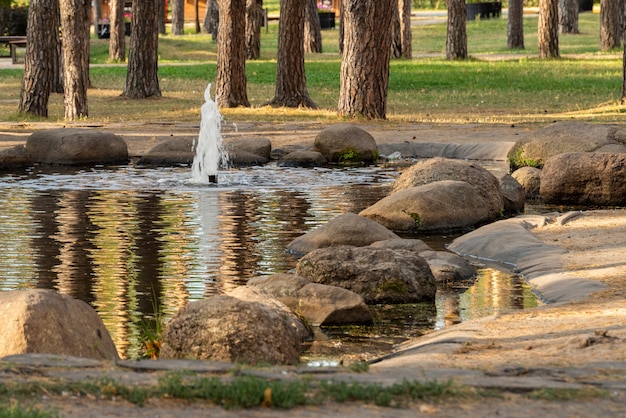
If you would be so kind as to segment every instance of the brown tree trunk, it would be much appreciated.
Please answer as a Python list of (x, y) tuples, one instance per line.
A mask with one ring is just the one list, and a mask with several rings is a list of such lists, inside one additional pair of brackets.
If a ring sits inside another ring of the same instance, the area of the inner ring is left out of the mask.
[(58, 35), (59, 24), (58, 0), (30, 0), (28, 20), (30, 23), (27, 28), (27, 44), (25, 58), (25, 63), (20, 96), (19, 111), (37, 116), (48, 117), (48, 103), (51, 90), (51, 83), (54, 75), (52, 71), (59, 40)]
[(127, 74), (125, 86), (122, 96), (133, 99), (143, 99), (149, 97), (161, 97), (161, 92), (159, 87), (158, 74), (158, 29), (159, 11), (158, 3), (162, 0), (144, 0), (132, 2), (132, 15), (130, 45)]
[(184, 35), (184, 10), (185, 0), (170, 0), (172, 11), (172, 20), (171, 24), (172, 28), (171, 31), (172, 35)]
[(111, 61), (118, 62), (125, 62), (126, 58), (124, 11), (124, 0), (111, 0), (110, 5), (110, 25), (109, 58)]
[(349, 0), (339, 0), (340, 8), (339, 25), (338, 44), (338, 48), (339, 54), (343, 54), (344, 44), (344, 39), (345, 17), (345, 2)]
[(411, 10), (412, 0), (398, 0), (399, 23), (401, 52), (400, 57), (407, 59), (412, 59), (412, 42), (411, 19)]
[(559, 32), (562, 33), (576, 34), (580, 33), (578, 26), (578, 17), (579, 9), (578, 0), (558, 0), (559, 12)]
[(600, 50), (606, 50), (619, 47), (620, 45), (621, 29), (622, 7), (622, 0), (600, 0)]
[(400, 58), (402, 53), (401, 29), (400, 24), (400, 19), (399, 10), (396, 8), (392, 22), (392, 42), (391, 47), (392, 49), (391, 54), (393, 58)]
[(63, 54), (64, 92), (64, 120), (73, 120), (88, 116), (87, 91), (89, 84), (88, 54), (85, 58), (85, 54), (89, 49), (89, 28), (86, 24), (89, 17), (90, 3), (83, 0), (60, 0), (61, 24), (63, 36), (62, 48)]
[(558, 15), (558, 0), (540, 0), (539, 2), (538, 37), (538, 42), (539, 58), (556, 58), (560, 56), (559, 50), (558, 33), (559, 24)]
[(94, 1), (93, 4), (93, 18), (94, 26), (97, 27), (97, 23), (101, 22), (103, 17), (102, 14), (102, 3), (99, 1)]
[(247, 96), (247, 84), (245, 72), (245, 28), (246, 24), (245, 13), (245, 6), (246, 0), (218, 0), (219, 14), (219, 26), (217, 40), (217, 62), (216, 91), (215, 95), (218, 106), (225, 108), (244, 106), (250, 106)]
[(507, 47), (510, 49), (525, 49), (524, 41), (523, 20), (523, 0), (509, 0), (508, 22), (507, 31)]
[(247, 0), (246, 3), (246, 59), (258, 59), (260, 55), (261, 26), (263, 22), (264, 15), (262, 5), (262, 0)]
[(219, 24), (219, 9), (217, 4), (217, 0), (207, 0), (207, 6), (205, 11), (205, 15), (203, 25), (203, 31), (206, 33), (211, 33), (213, 41), (217, 41), (217, 35)]
[(201, 32), (200, 20), (199, 13), (199, 0), (194, 0), (194, 14), (195, 32), (196, 34)]
[(306, 0), (305, 11), (304, 36), (304, 51), (310, 53), (322, 53), (322, 44), (321, 27), (317, 5), (317, 0)]
[(386, 109), (391, 49), (392, 23), (394, 11), (397, 6), (397, 0), (345, 0), (343, 21), (344, 25), (344, 40), (340, 78), (341, 82), (338, 109), (339, 114), (343, 116), (354, 116), (361, 115), (371, 119), (386, 119)]
[(317, 108), (317, 106), (308, 95), (304, 64), (304, 34), (305, 4), (306, 0), (281, 0), (280, 13), (276, 78), (275, 97), (267, 103), (273, 106)]
[(446, 51), (446, 56), (447, 60), (464, 59), (468, 58), (466, 24), (467, 16), (467, 12), (465, 0), (447, 0), (448, 15), (447, 24)]
[[(621, 103), (622, 105), (626, 104), (626, 24), (622, 25), (622, 40), (624, 48), (623, 54), (622, 73), (622, 88)], [(622, 22), (626, 22), (626, 2), (624, 2), (622, 13)]]
[(165, 5), (165, 1), (159, 1), (158, 6), (158, 30), (160, 34), (166, 34), (166, 30), (167, 12)]

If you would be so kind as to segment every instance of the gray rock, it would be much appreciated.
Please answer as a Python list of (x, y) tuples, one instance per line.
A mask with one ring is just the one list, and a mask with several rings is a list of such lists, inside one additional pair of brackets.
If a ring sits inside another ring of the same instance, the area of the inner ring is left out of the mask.
[(489, 213), (487, 220), (494, 220), (500, 218), (503, 205), (499, 181), (494, 175), (484, 168), (475, 163), (467, 161), (436, 157), (418, 162), (403, 172), (394, 183), (392, 193), (438, 181), (446, 180), (463, 181), (473, 186), (476, 194), (481, 197)]
[(278, 161), (277, 165), (281, 167), (318, 167), (323, 166), (327, 164), (327, 160), (320, 152), (307, 150), (299, 150), (290, 153), (284, 156)]
[(156, 166), (192, 165), (195, 154), (195, 139), (187, 137), (178, 137), (163, 142), (156, 145), (152, 148), (138, 160), (137, 164), (141, 165)]
[(233, 151), (229, 151), (229, 164), (235, 167), (254, 166), (263, 165), (269, 162), (269, 159), (263, 156), (246, 151), (242, 150), (235, 150)]
[(545, 164), (541, 174), (541, 186), (540, 191), (543, 201), (547, 203), (604, 206), (622, 206), (626, 204), (626, 153), (617, 154), (601, 153), (568, 153), (557, 155), (549, 159)]
[(162, 339), (161, 357), (167, 359), (207, 359), (218, 361), (238, 362), (254, 364), (297, 364), (302, 350), (302, 341), (290, 318), (281, 311), (259, 302), (249, 302), (227, 295), (218, 295), (209, 298), (189, 303), (176, 314), (168, 323)]
[(34, 353), (41, 353), (88, 358), (101, 360), (105, 359), (114, 360), (118, 359), (118, 354), (115, 346), (101, 319), (93, 308), (86, 303), (51, 290), (34, 289), (5, 292), (0, 292), (0, 357), (13, 354)]
[(401, 249), (402, 250), (412, 251), (418, 254), (425, 251), (433, 251), (433, 249), (427, 244), (421, 240), (417, 239), (412, 239), (394, 238), (375, 242), (370, 245), (373, 249), (374, 248)]
[(503, 201), (503, 205), (504, 213), (516, 215), (524, 212), (525, 204), (525, 191), (521, 184), (509, 174), (504, 174), (498, 178), (500, 184), (500, 188)]
[(13, 146), (8, 148), (0, 149), (0, 170), (4, 170), (14, 168), (31, 166), (33, 162), (30, 154), (25, 147), (26, 146), (20, 144), (20, 145)]
[(522, 187), (524, 189), (525, 197), (528, 199), (538, 199), (540, 196), (540, 185), (541, 169), (536, 168), (526, 166), (528, 167), (522, 167), (514, 171), (511, 175)]
[(257, 288), (277, 299), (306, 319), (309, 324), (316, 326), (340, 325), (371, 324), (372, 318), (369, 309), (360, 295), (346, 289), (311, 282), (301, 277), (289, 274), (275, 274), (275, 275), (252, 278), (247, 282), (247, 287)]
[(367, 304), (388, 304), (430, 302), (434, 301), (436, 290), (435, 279), (426, 261), (413, 252), (402, 250), (379, 249), (368, 247), (338, 246), (337, 247), (318, 249), (304, 256), (298, 263), (296, 267), (296, 274), (301, 276), (313, 282), (345, 288), (357, 293), (364, 299)]
[(581, 152), (591, 152), (598, 151), (604, 147), (611, 146), (612, 152), (626, 152), (625, 142), (625, 134), (622, 128), (615, 126), (594, 124), (577, 121), (564, 121), (551, 124), (541, 129), (529, 133), (518, 141), (509, 151), (508, 156), (512, 169), (530, 165), (540, 168), (551, 157), (562, 153)]
[(271, 158), (272, 145), (270, 140), (266, 138), (254, 137), (250, 137), (246, 138), (236, 138), (224, 141), (224, 149), (228, 152), (231, 157), (236, 159), (238, 153), (246, 153), (256, 155), (267, 161)]
[(337, 217), (325, 224), (295, 239), (286, 246), (287, 251), (300, 255), (305, 254), (316, 249), (321, 248), (339, 245), (368, 246), (374, 242), (394, 238), (399, 238), (398, 236), (383, 226), (364, 217), (351, 213), (345, 213)]
[(127, 144), (122, 138), (112, 133), (86, 129), (62, 128), (37, 131), (29, 135), (25, 146), (30, 155), (33, 162), (45, 164), (74, 165), (107, 164), (114, 163), (125, 163), (129, 160)]
[(378, 223), (393, 231), (408, 233), (431, 232), (447, 232), (459, 230), (470, 229), (477, 225), (491, 220), (492, 215), (485, 202), (476, 191), (472, 185), (463, 181), (445, 180), (413, 187), (394, 193), (362, 211), (360, 215)]
[(378, 156), (378, 147), (373, 137), (366, 131), (354, 125), (346, 124), (339, 124), (326, 128), (319, 132), (314, 141), (314, 150), (319, 151), (329, 162), (371, 162), (376, 160)]

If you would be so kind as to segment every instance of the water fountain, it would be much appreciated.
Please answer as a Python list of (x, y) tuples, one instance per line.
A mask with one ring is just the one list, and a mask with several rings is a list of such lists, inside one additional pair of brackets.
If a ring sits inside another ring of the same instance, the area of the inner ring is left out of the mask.
[(201, 121), (199, 135), (195, 144), (196, 151), (191, 170), (192, 177), (189, 183), (198, 184), (204, 184), (217, 183), (217, 178), (218, 170), (220, 166), (224, 167), (228, 165), (228, 155), (222, 146), (221, 123), (222, 118), (216, 103), (211, 97), (211, 84), (209, 83), (204, 93), (204, 98), (205, 102), (201, 108)]

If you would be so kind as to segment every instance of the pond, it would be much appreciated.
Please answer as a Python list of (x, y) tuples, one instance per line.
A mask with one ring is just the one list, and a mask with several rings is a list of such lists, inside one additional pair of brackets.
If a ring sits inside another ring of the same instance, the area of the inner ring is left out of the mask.
[[(149, 169), (130, 165), (87, 168), (36, 167), (0, 177), (0, 239), (3, 256), (0, 260), (0, 291), (28, 288), (54, 289), (89, 303), (100, 314), (122, 357), (133, 358), (141, 355), (144, 327), (154, 325), (155, 318), (168, 319), (185, 304), (244, 284), (250, 277), (288, 271), (294, 268), (297, 260), (285, 251), (285, 246), (295, 238), (345, 212), (358, 212), (385, 196), (398, 173), (392, 168), (377, 166), (362, 168), (312, 169), (280, 168), (273, 165), (219, 172), (219, 185), (191, 185), (189, 167)], [(375, 324), (371, 327), (334, 328), (320, 330), (305, 359), (336, 359), (348, 353), (364, 353), (370, 356), (388, 350), (398, 342), (450, 324), (500, 311), (535, 306), (538, 302), (521, 277), (483, 268), (476, 283), (461, 284), (457, 289), (439, 289), (436, 304), (374, 307)], [(419, 237), (439, 248), (453, 237)]]

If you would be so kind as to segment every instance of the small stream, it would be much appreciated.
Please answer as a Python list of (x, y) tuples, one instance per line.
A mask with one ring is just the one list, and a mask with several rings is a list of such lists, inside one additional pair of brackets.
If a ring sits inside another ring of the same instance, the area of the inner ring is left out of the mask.
[[(295, 238), (345, 212), (357, 213), (385, 196), (398, 173), (393, 168), (375, 167), (354, 168), (284, 169), (272, 165), (220, 172), (218, 185), (190, 185), (188, 167), (149, 169), (131, 165), (87, 168), (39, 167), (0, 176), (0, 239), (3, 256), (0, 260), (0, 291), (29, 288), (53, 289), (87, 302), (97, 310), (111, 334), (122, 357), (131, 358), (140, 356), (143, 327), (159, 316), (166, 320), (189, 301), (201, 299), (244, 284), (250, 277), (291, 271), (298, 260), (284, 251), (286, 245)], [(316, 330), (317, 336), (303, 358), (312, 361), (323, 359), (336, 360), (347, 355), (369, 357), (384, 353), (403, 340), (465, 320), (508, 310), (535, 306), (539, 303), (521, 277), (489, 269), (481, 269), (477, 282), (459, 284), (457, 288), (439, 288), (436, 304), (425, 304), (372, 307), (376, 323), (370, 327), (335, 327)], [(420, 237), (437, 249), (454, 237)]]

